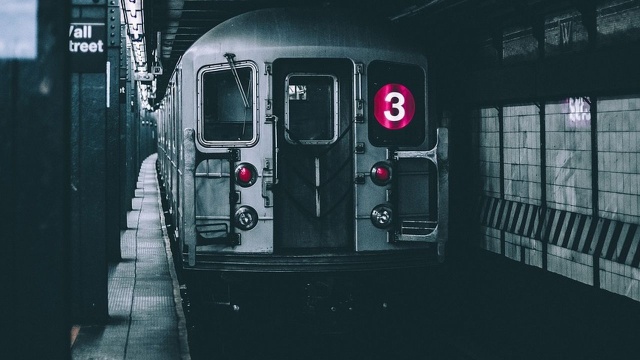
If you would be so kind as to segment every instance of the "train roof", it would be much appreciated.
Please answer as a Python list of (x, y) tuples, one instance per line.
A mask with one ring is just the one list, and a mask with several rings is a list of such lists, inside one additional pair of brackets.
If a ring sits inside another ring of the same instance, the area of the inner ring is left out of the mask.
[(403, 53), (416, 53), (416, 45), (410, 43), (410, 34), (399, 35), (387, 19), (375, 19), (365, 16), (365, 12), (346, 11), (342, 9), (316, 8), (274, 8), (252, 11), (232, 18), (218, 25), (206, 33), (186, 51), (183, 58), (230, 53), (240, 53), (244, 50), (254, 51), (263, 49), (294, 48), (310, 47), (317, 49), (324, 48), (328, 49), (351, 48), (374, 50), (378, 49), (386, 52)]

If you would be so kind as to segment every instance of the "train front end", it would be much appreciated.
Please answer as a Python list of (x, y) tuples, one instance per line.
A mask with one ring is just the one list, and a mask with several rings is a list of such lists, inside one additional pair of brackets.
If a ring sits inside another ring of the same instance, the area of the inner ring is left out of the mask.
[(176, 116), (164, 116), (171, 119), (176, 148), (176, 233), (185, 268), (231, 272), (324, 272), (412, 268), (435, 264), (444, 260), (448, 221), (447, 129), (436, 129), (428, 105), (426, 58), (398, 43), (383, 30), (378, 31), (336, 15), (320, 16), (317, 12), (261, 10), (230, 19), (205, 35), (184, 55), (175, 79)]

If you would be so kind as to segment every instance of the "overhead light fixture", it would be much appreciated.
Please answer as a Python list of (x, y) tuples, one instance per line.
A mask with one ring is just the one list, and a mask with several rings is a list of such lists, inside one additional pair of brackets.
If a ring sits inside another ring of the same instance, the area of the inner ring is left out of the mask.
[(144, 27), (144, 21), (143, 0), (121, 0), (121, 6), (125, 21), (129, 40), (131, 41), (133, 56), (135, 63), (136, 71), (147, 72), (147, 58), (146, 43)]

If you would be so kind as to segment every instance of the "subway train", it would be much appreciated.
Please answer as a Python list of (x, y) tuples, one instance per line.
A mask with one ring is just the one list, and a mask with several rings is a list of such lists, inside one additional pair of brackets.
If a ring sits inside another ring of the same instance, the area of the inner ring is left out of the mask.
[(182, 269), (214, 274), (237, 273), (337, 273), (422, 268), (444, 262), (448, 225), (448, 129), (438, 127), (429, 104), (427, 58), (407, 34), (394, 35), (395, 29), (384, 21), (373, 21), (355, 13), (341, 13), (327, 9), (263, 9), (236, 16), (209, 30), (184, 53), (173, 72), (166, 93), (153, 114), (158, 125), (158, 169), (168, 210), (166, 218)]

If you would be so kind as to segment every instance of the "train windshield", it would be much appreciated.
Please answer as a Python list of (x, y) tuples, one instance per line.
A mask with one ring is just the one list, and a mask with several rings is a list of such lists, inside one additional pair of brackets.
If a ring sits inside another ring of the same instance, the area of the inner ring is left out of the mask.
[[(231, 69), (203, 73), (202, 82), (203, 90), (202, 94), (203, 110), (203, 141), (208, 142), (222, 142), (251, 141), (254, 137), (254, 120), (253, 109), (254, 105), (253, 82), (253, 70), (248, 67), (238, 67), (237, 72), (237, 79)], [(240, 88), (245, 92), (246, 98)]]

